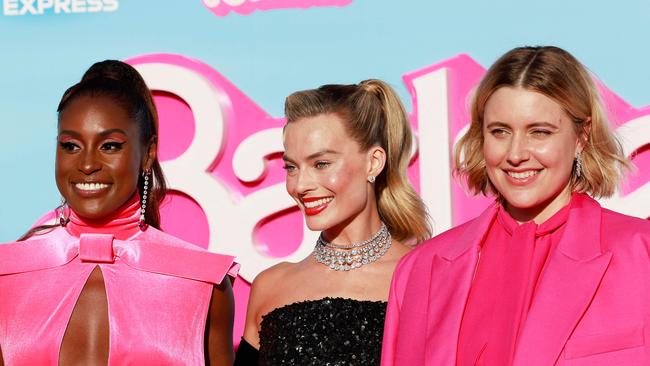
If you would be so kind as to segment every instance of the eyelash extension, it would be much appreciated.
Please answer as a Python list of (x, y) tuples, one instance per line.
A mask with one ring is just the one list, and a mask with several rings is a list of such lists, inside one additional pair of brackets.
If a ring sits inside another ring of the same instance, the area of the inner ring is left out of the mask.
[(121, 149), (126, 142), (107, 142), (101, 145), (103, 146), (101, 147), (108, 146), (112, 148)]
[(77, 147), (76, 144), (73, 143), (68, 141), (60, 141), (58, 143), (61, 148), (65, 150), (69, 150), (73, 148)]

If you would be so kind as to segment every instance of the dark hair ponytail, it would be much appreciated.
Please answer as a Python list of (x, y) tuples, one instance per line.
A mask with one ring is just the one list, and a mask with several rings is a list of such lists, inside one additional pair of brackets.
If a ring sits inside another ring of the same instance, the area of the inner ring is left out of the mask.
[[(107, 97), (122, 108), (138, 127), (140, 138), (140, 142), (146, 152), (151, 143), (157, 143), (158, 133), (158, 117), (151, 93), (140, 74), (131, 66), (121, 61), (113, 60), (105, 60), (94, 64), (85, 72), (80, 82), (72, 86), (65, 91), (57, 108), (59, 118), (67, 106), (73, 101), (81, 97)], [(148, 196), (147, 208), (145, 214), (145, 222), (160, 230), (160, 220), (159, 207), (166, 194), (166, 183), (157, 155), (151, 165), (152, 180)], [(58, 225), (44, 225), (33, 228), (18, 240), (23, 240), (31, 236), (36, 232), (54, 227)], [(139, 175), (138, 186), (139, 195), (143, 194), (144, 181), (143, 174)]]
[[(122, 107), (137, 125), (140, 133), (140, 141), (143, 147), (147, 148), (150, 143), (157, 143), (158, 131), (158, 117), (151, 93), (140, 74), (131, 66), (123, 62), (115, 60), (106, 60), (94, 64), (85, 72), (80, 82), (69, 88), (64, 94), (57, 109), (59, 116), (71, 101), (83, 96), (103, 96), (111, 98), (114, 102)], [(166, 194), (166, 183), (157, 155), (152, 163), (151, 170), (153, 177), (153, 181), (151, 185), (145, 218), (147, 224), (160, 230), (160, 220), (159, 207)], [(143, 192), (144, 180), (141, 173), (138, 183), (138, 189), (141, 196)]]

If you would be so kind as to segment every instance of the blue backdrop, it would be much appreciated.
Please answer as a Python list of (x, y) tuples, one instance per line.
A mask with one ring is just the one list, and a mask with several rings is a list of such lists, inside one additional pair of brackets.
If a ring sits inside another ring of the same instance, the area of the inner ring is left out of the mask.
[(534, 2), (493, 0), (489, 1), (425, 1), (353, 0), (349, 6), (258, 11), (248, 15), (232, 13), (224, 17), (215, 16), (200, 0), (185, 1), (121, 0), (116, 11), (59, 15), (51, 11), (44, 14), (7, 15), (6, 7), (21, 5), (19, 0), (3, 1), (3, 13), (0, 17), (0, 97), (2, 140), (0, 147), (1, 194), (0, 215), (0, 242), (13, 240), (41, 215), (58, 204), (59, 197), (53, 178), (57, 103), (64, 90), (78, 80), (85, 69), (95, 61), (109, 58), (122, 59), (149, 53), (176, 53), (201, 60), (220, 72), (270, 114), (281, 116), (284, 97), (294, 91), (334, 82), (349, 83), (372, 77), (384, 79), (397, 88), (409, 108), (410, 100), (401, 80), (402, 74), (464, 52), (487, 67), (507, 49), (522, 45), (553, 44), (567, 49), (579, 58), (611, 89), (635, 106), (647, 105), (650, 99), (650, 50), (647, 40), (650, 23), (650, 2), (643, 0), (608, 2), (548, 0)]

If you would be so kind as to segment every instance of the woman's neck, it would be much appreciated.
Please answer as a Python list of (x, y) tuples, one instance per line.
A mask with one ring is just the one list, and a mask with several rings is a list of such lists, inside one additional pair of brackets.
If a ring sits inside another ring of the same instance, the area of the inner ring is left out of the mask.
[(330, 228), (323, 230), (323, 238), (329, 242), (342, 245), (362, 242), (373, 236), (381, 227), (381, 220), (378, 212), (375, 210), (364, 215), (360, 214), (349, 220), (343, 222)]
[(561, 192), (550, 199), (535, 206), (530, 208), (520, 208), (514, 207), (505, 202), (504, 207), (511, 217), (519, 223), (523, 223), (532, 221), (538, 225), (543, 223), (564, 207), (571, 201), (572, 193), (570, 186), (568, 184)]
[(82, 217), (72, 210), (70, 210), (70, 219), (65, 229), (72, 235), (79, 237), (82, 234), (92, 233), (113, 234), (117, 239), (124, 240), (129, 239), (141, 231), (139, 227), (140, 210), (139, 195), (135, 194), (117, 210), (113, 214), (108, 217), (97, 220), (93, 220)]

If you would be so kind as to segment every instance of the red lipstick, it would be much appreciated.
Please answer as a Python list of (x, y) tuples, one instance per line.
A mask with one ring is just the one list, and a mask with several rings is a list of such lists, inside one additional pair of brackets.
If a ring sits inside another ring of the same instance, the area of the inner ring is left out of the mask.
[[(329, 203), (333, 201), (333, 197), (329, 196), (330, 197), (306, 197), (301, 200), (303, 204), (304, 210), (305, 215), (310, 216), (317, 215), (328, 207)], [(312, 204), (320, 201), (323, 201), (315, 205)]]

